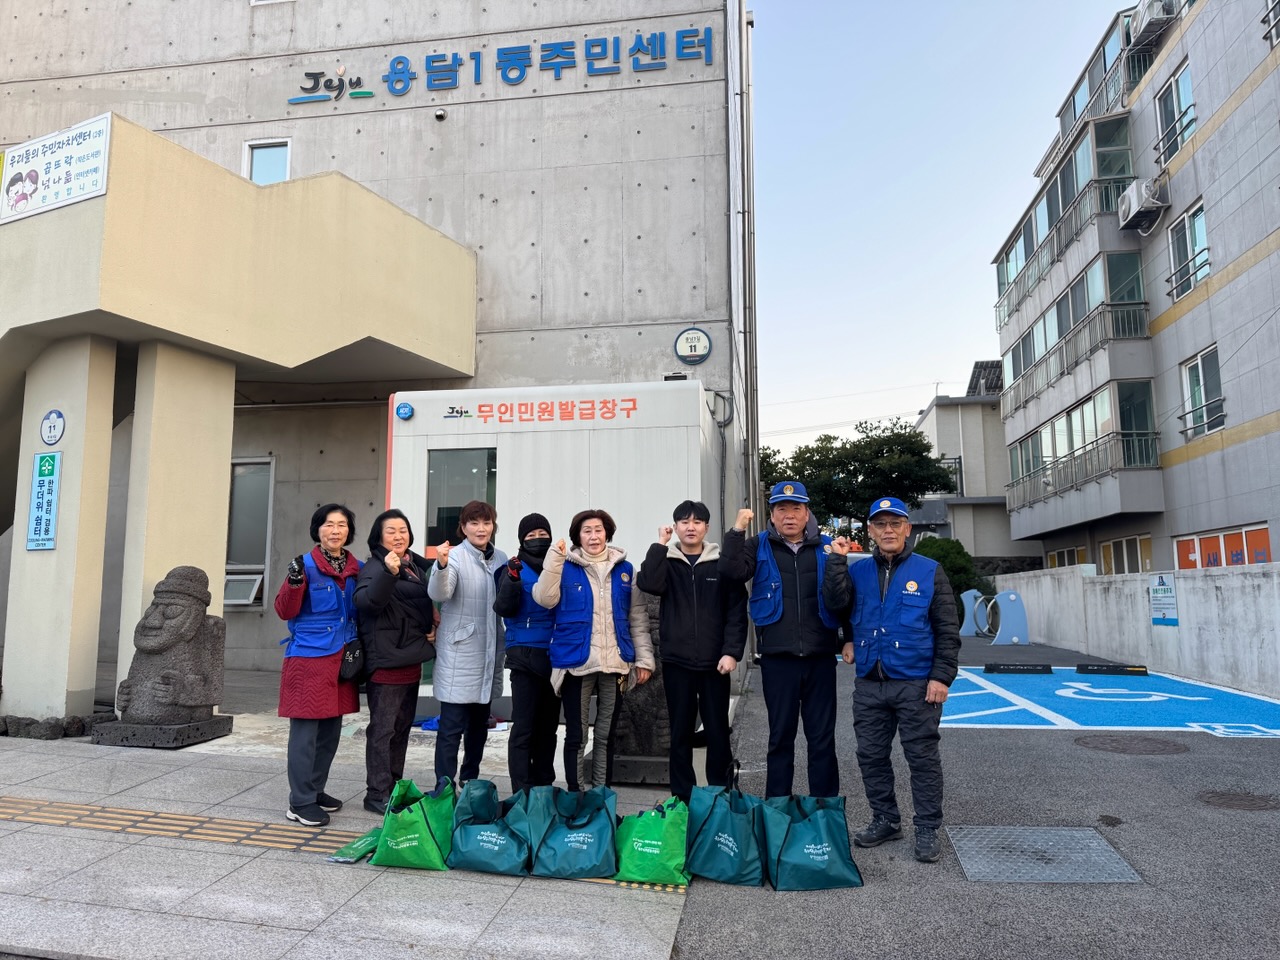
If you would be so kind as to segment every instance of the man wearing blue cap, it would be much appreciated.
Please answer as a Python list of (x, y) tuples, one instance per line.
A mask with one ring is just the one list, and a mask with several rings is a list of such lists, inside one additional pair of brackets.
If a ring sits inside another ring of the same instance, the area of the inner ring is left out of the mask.
[[(853, 838), (858, 847), (870, 847), (902, 837), (890, 751), (896, 731), (910, 772), (915, 831), (914, 855), (921, 862), (936, 862), (942, 854), (938, 830), (942, 822), (943, 775), (939, 749), (941, 709), (957, 673), (960, 639), (955, 600), (949, 580), (937, 561), (914, 554), (908, 545), (911, 529), (905, 504), (899, 498), (885, 497), (870, 504), (868, 526), (875, 545), (871, 561), (861, 561), (849, 567), (834, 562), (826, 567), (823, 591), (829, 609), (852, 610), (852, 641), (843, 648), (844, 661), (856, 664), (857, 677), (853, 705), (858, 761), (873, 820)], [(842, 537), (832, 543), (832, 553), (847, 555), (852, 545)]]
[(769, 720), (766, 797), (791, 795), (794, 775), (794, 741), (802, 718), (808, 750), (808, 794), (829, 797), (840, 794), (839, 774), (834, 739), (836, 699), (835, 655), (840, 652), (839, 619), (826, 607), (821, 590), (830, 538), (819, 534), (804, 484), (794, 480), (776, 484), (769, 495), (771, 528), (750, 539), (745, 534), (754, 513), (747, 508), (739, 511), (734, 527), (726, 532), (718, 569), (725, 579), (752, 582), (749, 613), (756, 627), (762, 687)]

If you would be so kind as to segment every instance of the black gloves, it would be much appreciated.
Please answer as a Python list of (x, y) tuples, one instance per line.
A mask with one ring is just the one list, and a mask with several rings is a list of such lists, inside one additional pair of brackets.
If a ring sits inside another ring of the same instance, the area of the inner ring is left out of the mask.
[(301, 586), (304, 582), (304, 559), (302, 555), (299, 555), (290, 562), (287, 573), (287, 582), (293, 586)]
[(513, 557), (508, 560), (507, 567), (509, 576), (515, 580), (519, 580), (523, 566), (522, 561), (517, 557)]

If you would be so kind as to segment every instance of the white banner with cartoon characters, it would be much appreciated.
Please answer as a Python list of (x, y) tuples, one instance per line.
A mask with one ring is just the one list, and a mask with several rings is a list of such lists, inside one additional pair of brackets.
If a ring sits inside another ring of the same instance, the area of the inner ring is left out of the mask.
[(104, 114), (67, 129), (10, 148), (3, 155), (2, 177), (4, 196), (0, 204), (0, 223), (23, 218), (106, 193), (108, 152), (111, 114)]

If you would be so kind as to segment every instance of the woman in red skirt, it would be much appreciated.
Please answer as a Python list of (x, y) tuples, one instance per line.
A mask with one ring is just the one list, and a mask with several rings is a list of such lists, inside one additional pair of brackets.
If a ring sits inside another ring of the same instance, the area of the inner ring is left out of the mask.
[(339, 677), (343, 646), (356, 636), (355, 584), (361, 564), (345, 547), (353, 541), (355, 517), (351, 509), (336, 503), (320, 507), (311, 517), (310, 534), (317, 547), (291, 561), (288, 574), (275, 599), (276, 614), (288, 622), (290, 634), (281, 644), (287, 644), (281, 677), (279, 716), (290, 718), (287, 769), (290, 792), (286, 818), (307, 826), (322, 826), (329, 822), (329, 813), (340, 809), (343, 802), (323, 792), (339, 742), (343, 715), (359, 711), (358, 684)]

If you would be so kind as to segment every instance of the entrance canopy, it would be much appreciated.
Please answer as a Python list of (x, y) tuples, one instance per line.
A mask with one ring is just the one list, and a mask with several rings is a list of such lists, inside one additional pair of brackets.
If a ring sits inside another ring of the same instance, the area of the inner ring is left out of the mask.
[(332, 173), (261, 187), (139, 126), (111, 116), (106, 194), (0, 224), (0, 411), (0, 531), (12, 524), (25, 370), (51, 343), (89, 333), (121, 343), (166, 342), (234, 363), (236, 380), (310, 383), (383, 382), (472, 376), (475, 362), (476, 264), (474, 253), (343, 175)]

